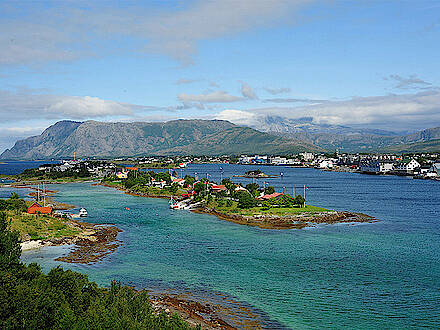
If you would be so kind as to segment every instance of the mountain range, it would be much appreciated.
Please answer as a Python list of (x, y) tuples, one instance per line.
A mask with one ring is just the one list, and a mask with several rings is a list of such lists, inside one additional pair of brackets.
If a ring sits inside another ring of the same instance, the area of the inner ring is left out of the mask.
[(224, 120), (175, 120), (166, 122), (152, 122), (115, 123), (91, 121), (82, 122), (68, 121), (61, 121), (49, 127), (40, 135), (17, 141), (11, 149), (7, 149), (0, 155), (0, 159), (54, 159), (74, 157), (74, 153), (78, 157), (111, 157), (134, 156), (163, 155), (235, 155), (244, 153), (279, 154), (291, 154), (303, 151), (324, 151), (311, 143), (258, 131), (248, 127), (241, 127)]
[(427, 129), (411, 134), (397, 133), (390, 131), (375, 129), (355, 128), (339, 125), (332, 125), (318, 124), (313, 122), (313, 118), (307, 117), (296, 119), (291, 119), (279, 116), (264, 116), (248, 126), (256, 129), (260, 131), (307, 142), (313, 144), (330, 151), (338, 150), (341, 152), (419, 152), (440, 151), (440, 127)]

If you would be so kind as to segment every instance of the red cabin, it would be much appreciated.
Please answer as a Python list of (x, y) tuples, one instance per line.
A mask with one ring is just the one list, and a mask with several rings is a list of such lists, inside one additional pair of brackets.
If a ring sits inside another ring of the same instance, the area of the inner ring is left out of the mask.
[(52, 207), (44, 207), (39, 204), (36, 202), (35, 201), (28, 209), (28, 213), (31, 214), (51, 214), (52, 212)]

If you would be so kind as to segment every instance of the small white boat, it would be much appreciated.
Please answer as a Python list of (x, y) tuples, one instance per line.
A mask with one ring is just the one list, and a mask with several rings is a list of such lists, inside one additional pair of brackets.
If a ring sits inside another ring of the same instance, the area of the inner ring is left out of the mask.
[(81, 208), (78, 215), (80, 216), (78, 217), (87, 217), (88, 215), (87, 210), (85, 208)]
[(171, 197), (169, 204), (170, 204), (170, 208), (173, 209), (182, 209), (187, 205), (181, 202), (179, 202), (173, 199), (173, 197)]

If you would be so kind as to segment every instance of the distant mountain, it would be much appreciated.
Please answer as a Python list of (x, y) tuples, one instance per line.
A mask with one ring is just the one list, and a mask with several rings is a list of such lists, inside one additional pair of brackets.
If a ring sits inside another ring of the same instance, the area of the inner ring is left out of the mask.
[(404, 144), (394, 145), (384, 149), (384, 151), (392, 153), (409, 153), (432, 152), (440, 152), (440, 139), (436, 139), (434, 140), (419, 142)]
[(217, 120), (177, 120), (161, 123), (136, 122), (132, 123), (111, 123), (91, 121), (83, 122), (61, 121), (49, 127), (40, 135), (16, 142), (13, 148), (6, 150), (0, 155), (0, 159), (44, 159), (73, 157), (74, 153), (79, 157), (110, 157), (156, 155), (174, 155), (178, 154), (207, 155), (253, 153), (268, 154), (286, 154), (304, 151), (324, 151), (310, 143), (261, 132), (251, 128), (237, 126), (227, 121)]
[[(375, 129), (361, 129), (338, 125), (326, 125), (313, 123), (313, 118), (309, 117), (294, 119), (290, 119), (278, 116), (266, 116), (249, 127), (265, 132), (308, 142), (321, 147), (327, 150), (338, 150), (342, 152), (384, 152), (392, 150), (401, 150), (397, 147), (400, 145), (414, 144), (433, 140), (440, 139), (440, 128), (427, 129), (413, 134), (400, 135), (394, 132)], [(435, 144), (425, 144), (423, 148), (427, 151), (437, 151)], [(417, 149), (417, 144), (411, 147)]]

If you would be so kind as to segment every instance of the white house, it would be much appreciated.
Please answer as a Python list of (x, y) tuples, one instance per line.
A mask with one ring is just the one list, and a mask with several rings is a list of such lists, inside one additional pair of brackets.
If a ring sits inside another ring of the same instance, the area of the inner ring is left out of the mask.
[(331, 160), (324, 160), (319, 163), (319, 168), (323, 168), (321, 169), (328, 168), (333, 168), (333, 161)]
[(399, 161), (395, 166), (395, 170), (397, 173), (406, 174), (413, 174), (413, 173), (415, 169), (420, 167), (421, 165), (416, 160), (412, 159), (406, 159)]
[(360, 165), (360, 171), (364, 173), (379, 174), (383, 174), (392, 171), (395, 165), (391, 162), (379, 161), (370, 161), (368, 162), (362, 162)]

